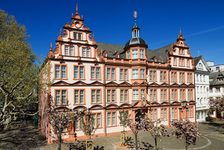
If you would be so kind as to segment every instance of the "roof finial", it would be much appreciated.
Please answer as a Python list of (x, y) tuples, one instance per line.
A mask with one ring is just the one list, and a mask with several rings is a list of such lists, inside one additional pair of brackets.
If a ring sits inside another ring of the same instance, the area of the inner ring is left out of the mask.
[(50, 51), (54, 50), (52, 48), (52, 43), (50, 43)]
[(78, 3), (76, 3), (76, 14), (78, 14)]
[(180, 26), (180, 33), (178, 34), (182, 35), (182, 28)]
[(138, 15), (136, 10), (135, 10), (133, 15), (135, 23), (136, 23)]

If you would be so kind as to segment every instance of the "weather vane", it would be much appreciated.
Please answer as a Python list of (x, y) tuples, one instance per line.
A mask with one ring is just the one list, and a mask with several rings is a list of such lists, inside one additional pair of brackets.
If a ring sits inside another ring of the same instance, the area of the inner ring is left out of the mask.
[(133, 15), (135, 22), (136, 22), (138, 15), (136, 10), (135, 10)]

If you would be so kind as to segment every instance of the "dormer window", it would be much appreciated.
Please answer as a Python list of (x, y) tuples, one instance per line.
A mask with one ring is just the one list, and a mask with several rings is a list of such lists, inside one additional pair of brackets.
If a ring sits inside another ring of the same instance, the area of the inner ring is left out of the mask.
[(82, 33), (74, 32), (74, 40), (82, 40)]
[(140, 49), (140, 59), (144, 59), (144, 50), (142, 49)]
[(130, 51), (127, 51), (127, 59), (130, 59)]
[(70, 45), (69, 47), (69, 45), (65, 45), (64, 51), (64, 55), (67, 56), (74, 56), (74, 46)]
[(138, 59), (138, 50), (137, 49), (133, 49), (132, 52), (132, 59)]

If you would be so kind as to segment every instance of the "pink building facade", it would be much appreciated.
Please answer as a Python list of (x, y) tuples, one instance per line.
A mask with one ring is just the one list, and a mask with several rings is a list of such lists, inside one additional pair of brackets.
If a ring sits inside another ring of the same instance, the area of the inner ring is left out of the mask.
[[(40, 85), (42, 90), (39, 93), (39, 109), (40, 121), (39, 126), (42, 132), (50, 142), (51, 138), (50, 125), (48, 121), (47, 110), (51, 104), (61, 109), (79, 110), (82, 109), (89, 110), (93, 115), (95, 124), (98, 128), (95, 135), (103, 136), (120, 132), (123, 129), (119, 122), (119, 111), (123, 110), (127, 110), (134, 119), (138, 111), (143, 110), (148, 113), (152, 120), (160, 119), (162, 123), (169, 126), (174, 119), (188, 119), (195, 122), (195, 96), (194, 73), (195, 72), (194, 63), (189, 49), (181, 32), (178, 36), (177, 41), (165, 47), (155, 50), (149, 50), (147, 44), (140, 36), (140, 29), (135, 22), (132, 31), (132, 38), (128, 41), (124, 47), (121, 47), (108, 44), (97, 43), (94, 38), (90, 29), (84, 25), (84, 21), (76, 9), (76, 13), (72, 15), (71, 22), (64, 25), (63, 30), (59, 35), (57, 39), (55, 49), (51, 47), (47, 58), (40, 72)], [(80, 129), (80, 122), (75, 122), (76, 129), (71, 126), (64, 135), (63, 138), (69, 140), (74, 140), (74, 131), (80, 137), (84, 137), (84, 133)], [(148, 104), (143, 106), (143, 100), (147, 100)]]

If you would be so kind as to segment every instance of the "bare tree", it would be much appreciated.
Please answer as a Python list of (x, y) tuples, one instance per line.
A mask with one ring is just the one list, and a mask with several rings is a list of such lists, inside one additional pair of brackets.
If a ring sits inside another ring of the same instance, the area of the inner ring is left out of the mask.
[(51, 109), (49, 112), (49, 117), (50, 123), (53, 129), (54, 134), (58, 135), (57, 136), (58, 142), (58, 150), (61, 150), (61, 145), (63, 141), (62, 140), (62, 135), (63, 131), (69, 127), (69, 123), (73, 121), (74, 119), (78, 119), (81, 113), (79, 112), (63, 111), (59, 111), (55, 109)]
[(185, 143), (185, 149), (188, 150), (189, 145), (194, 144), (196, 144), (197, 137), (199, 136), (199, 133), (197, 124), (189, 121), (190, 120), (184, 121), (178, 121), (176, 120), (172, 122), (172, 126), (174, 127), (174, 132), (173, 132), (175, 136), (179, 139), (184, 139)]
[(150, 134), (154, 140), (155, 149), (158, 150), (158, 139), (162, 137), (167, 137), (171, 136), (171, 130), (166, 126), (160, 123), (162, 122), (159, 120), (153, 121), (147, 117), (143, 120), (143, 121), (142, 125), (144, 130), (150, 133)]

